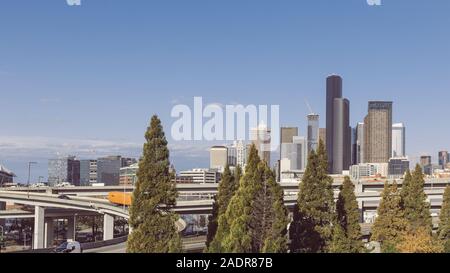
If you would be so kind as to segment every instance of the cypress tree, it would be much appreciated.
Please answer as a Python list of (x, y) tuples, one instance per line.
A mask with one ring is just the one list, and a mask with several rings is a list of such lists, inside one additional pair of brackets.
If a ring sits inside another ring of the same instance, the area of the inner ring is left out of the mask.
[(402, 202), (402, 208), (406, 207), (405, 206), (404, 202), (409, 196), (411, 192), (411, 190), (412, 176), (410, 171), (409, 168), (406, 172), (402, 185), (400, 193)]
[(298, 253), (318, 253), (329, 252), (332, 239), (332, 225), (335, 215), (334, 193), (332, 187), (333, 179), (327, 174), (328, 164), (327, 156), (323, 142), (320, 141), (317, 153), (313, 151), (309, 154), (308, 164), (301, 182), (297, 205), (294, 211), (294, 218), (290, 228), (291, 248), (291, 252)]
[(438, 232), (438, 237), (439, 239), (442, 243), (444, 247), (444, 250), (446, 253), (450, 253), (450, 186), (447, 186), (443, 197), (443, 202), (440, 214), (440, 222)]
[[(360, 219), (360, 213), (356, 196), (354, 191), (355, 187), (348, 176), (346, 176), (340, 190), (339, 196), (336, 205), (336, 226), (333, 230), (338, 233), (333, 236), (333, 252), (344, 253), (359, 253), (364, 252), (364, 247), (362, 241), (361, 227), (359, 223)], [(342, 241), (346, 242), (343, 245)]]
[(218, 197), (219, 211), (219, 215), (220, 215), (226, 212), (228, 206), (231, 199), (235, 193), (238, 187), (237, 181), (236, 180), (229, 167), (230, 166), (226, 166), (225, 170), (218, 188)]
[(427, 228), (431, 235), (432, 226), (432, 222), (430, 210), (430, 205), (427, 201), (427, 196), (424, 190), (424, 185), (425, 183), (422, 171), (422, 168), (417, 164), (415, 170), (412, 175), (413, 176), (408, 176), (408, 172), (405, 178), (406, 184), (402, 188), (401, 194), (402, 198), (402, 206), (404, 210), (406, 220), (408, 221), (409, 226), (412, 230), (416, 230), (419, 228)]
[(275, 175), (265, 162), (261, 162), (258, 167), (261, 175), (261, 183), (257, 184), (256, 192), (252, 206), (252, 210), (250, 223), (252, 238), (252, 252), (256, 253), (260, 252), (281, 253), (287, 252), (287, 227), (289, 223), (287, 210), (284, 205), (283, 200), (284, 195), (281, 187), (276, 183)]
[(397, 246), (398, 251), (401, 253), (441, 253), (445, 250), (440, 241), (435, 240), (429, 231), (429, 228), (425, 227), (420, 227), (415, 230), (410, 229), (406, 233), (402, 235), (400, 243)]
[(217, 200), (217, 196), (218, 195), (214, 196), (214, 201), (211, 215), (208, 216), (208, 231), (206, 241), (206, 247), (205, 252), (208, 252), (208, 250), (216, 234), (218, 226), (219, 210), (219, 205)]
[(261, 161), (255, 146), (253, 145), (250, 150), (245, 174), (242, 178), (238, 190), (231, 200), (225, 214), (220, 216), (219, 221), (219, 225), (216, 237), (213, 242), (214, 248), (209, 252), (246, 253), (273, 252), (285, 252), (287, 247), (286, 227), (288, 222), (287, 211), (282, 201), (282, 190), (275, 181), (273, 173), (269, 168), (266, 162)]
[(176, 199), (177, 195), (176, 186), (172, 179), (174, 175), (170, 172), (169, 151), (167, 146), (167, 142), (160, 119), (155, 115), (153, 117), (145, 135), (146, 142), (143, 148), (143, 155), (139, 163), (139, 169), (137, 173), (138, 180), (133, 195), (133, 200), (130, 209), (130, 225), (133, 231), (129, 237), (127, 244), (127, 252), (132, 253), (158, 253), (181, 252), (182, 248), (181, 239), (176, 229), (175, 222), (180, 218), (169, 210), (176, 204)]
[[(217, 230), (218, 222), (218, 218), (225, 213), (229, 203), (236, 190), (238, 187), (238, 182), (235, 177), (231, 172), (229, 166), (226, 166), (220, 182), (218, 189), (218, 193), (216, 197), (213, 205), (213, 209), (212, 214), (209, 218), (208, 230), (206, 246), (209, 247), (216, 234)], [(240, 170), (236, 170), (236, 176), (240, 176)]]
[(401, 241), (401, 237), (408, 228), (408, 223), (404, 216), (404, 212), (401, 207), (401, 198), (397, 188), (397, 184), (394, 182), (391, 186), (386, 182), (382, 195), (382, 199), (377, 212), (378, 216), (372, 228), (372, 240), (377, 241), (381, 243), (381, 248), (383, 252), (397, 252), (397, 244)]

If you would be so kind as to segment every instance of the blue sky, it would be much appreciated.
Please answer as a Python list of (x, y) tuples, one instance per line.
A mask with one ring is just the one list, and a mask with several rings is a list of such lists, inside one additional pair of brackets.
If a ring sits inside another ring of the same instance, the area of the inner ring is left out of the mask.
[[(344, 79), (344, 96), (351, 101), (351, 121), (353, 125), (365, 117), (368, 100), (394, 100), (394, 121), (407, 123), (407, 153), (413, 160), (421, 154), (428, 153), (436, 157), (438, 150), (450, 148), (448, 120), (450, 94), (450, 0), (384, 0), (381, 7), (368, 6), (365, 0), (150, 0), (82, 0), (81, 7), (69, 7), (64, 0), (43, 1), (3, 0), (0, 9), (0, 162), (17, 173), (19, 181), (26, 181), (26, 161), (35, 160), (39, 162), (32, 173), (35, 181), (39, 175), (47, 177), (47, 159), (58, 155), (75, 154), (83, 158), (120, 153), (131, 156), (139, 156), (144, 133), (150, 116), (155, 113), (160, 115), (169, 133), (172, 121), (170, 112), (174, 103), (193, 104), (193, 96), (203, 96), (205, 103), (280, 104), (282, 124), (300, 126), (301, 134), (305, 132), (306, 99), (323, 118), (325, 112), (325, 76), (338, 72)], [(207, 143), (177, 144), (172, 142), (172, 153), (177, 169), (208, 166)]]

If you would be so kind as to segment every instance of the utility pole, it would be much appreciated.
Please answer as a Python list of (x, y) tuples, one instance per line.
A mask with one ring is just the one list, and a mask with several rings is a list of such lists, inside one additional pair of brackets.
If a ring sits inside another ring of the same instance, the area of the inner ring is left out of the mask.
[(29, 199), (29, 190), (31, 175), (31, 165), (36, 164), (38, 163), (36, 162), (28, 162), (28, 175), (27, 186), (27, 190), (28, 194), (27, 195)]

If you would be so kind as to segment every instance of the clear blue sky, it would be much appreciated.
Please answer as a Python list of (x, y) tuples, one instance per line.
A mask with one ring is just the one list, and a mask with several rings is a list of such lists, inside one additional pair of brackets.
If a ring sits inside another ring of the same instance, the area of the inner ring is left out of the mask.
[[(407, 151), (412, 159), (423, 153), (433, 154), (435, 161), (438, 150), (450, 148), (448, 120), (450, 91), (450, 0), (384, 0), (381, 7), (369, 7), (364, 0), (150, 0), (82, 0), (81, 7), (69, 7), (64, 0), (43, 1), (3, 0), (0, 7), (0, 162), (17, 173), (19, 181), (26, 181), (26, 161), (37, 160), (40, 164), (33, 170), (33, 178), (47, 175), (47, 158), (70, 153), (84, 158), (119, 153), (137, 157), (149, 117), (155, 112), (160, 115), (169, 132), (171, 123), (170, 112), (174, 102), (192, 104), (193, 96), (203, 96), (207, 103), (280, 104), (282, 124), (299, 126), (304, 134), (306, 109), (304, 100), (308, 99), (314, 110), (323, 116), (325, 112), (325, 76), (338, 72), (344, 79), (344, 96), (351, 101), (351, 121), (353, 125), (364, 118), (368, 100), (394, 100), (394, 121), (407, 123)], [(174, 146), (172, 153), (177, 169), (208, 166), (208, 156), (203, 143)]]

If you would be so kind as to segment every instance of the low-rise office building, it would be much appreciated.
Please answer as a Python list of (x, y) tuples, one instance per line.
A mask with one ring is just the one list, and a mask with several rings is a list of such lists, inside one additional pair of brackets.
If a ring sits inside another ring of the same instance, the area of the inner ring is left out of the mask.
[(216, 170), (206, 169), (191, 169), (193, 170), (181, 171), (179, 175), (179, 179), (184, 179), (192, 181), (192, 183), (197, 183), (201, 184), (210, 183), (219, 183), (221, 178), (220, 172)]

